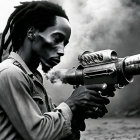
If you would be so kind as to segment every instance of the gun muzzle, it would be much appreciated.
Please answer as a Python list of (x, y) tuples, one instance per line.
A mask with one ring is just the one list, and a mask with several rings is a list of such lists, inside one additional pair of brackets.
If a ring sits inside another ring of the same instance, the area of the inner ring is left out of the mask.
[(61, 76), (62, 78), (61, 79), (63, 83), (67, 83), (71, 85), (83, 85), (84, 84), (83, 77), (84, 79), (83, 75), (83, 71), (82, 70), (78, 70), (77, 68), (77, 70), (73, 69), (69, 69), (71, 70), (68, 70), (65, 74)]
[(140, 73), (140, 54), (136, 54), (138, 55), (135, 55), (127, 57), (126, 58), (124, 64), (125, 62), (124, 72), (125, 70), (126, 75), (131, 75), (132, 76), (139, 75)]

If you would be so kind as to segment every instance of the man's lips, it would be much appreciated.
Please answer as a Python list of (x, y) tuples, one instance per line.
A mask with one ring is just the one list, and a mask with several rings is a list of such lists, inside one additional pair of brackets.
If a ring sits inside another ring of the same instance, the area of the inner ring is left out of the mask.
[(51, 68), (56, 65), (60, 62), (60, 58), (52, 57), (54, 58), (50, 58), (47, 62), (43, 59), (40, 59), (42, 63), (46, 66)]
[(52, 59), (51, 57), (49, 61), (51, 65), (52, 63), (54, 67), (56, 65), (59, 63), (60, 63), (60, 58), (56, 58), (53, 57)]

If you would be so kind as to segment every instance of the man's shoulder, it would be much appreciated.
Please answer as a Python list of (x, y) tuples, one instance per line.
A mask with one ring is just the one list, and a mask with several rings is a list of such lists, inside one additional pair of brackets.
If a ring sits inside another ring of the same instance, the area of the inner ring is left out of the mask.
[(6, 59), (8, 60), (4, 60), (1, 64), (0, 62), (0, 75), (7, 75), (11, 76), (9, 75), (14, 76), (19, 76), (20, 72), (22, 74), (24, 74), (22, 70), (17, 66), (13, 64), (12, 60), (8, 59), (10, 60)]

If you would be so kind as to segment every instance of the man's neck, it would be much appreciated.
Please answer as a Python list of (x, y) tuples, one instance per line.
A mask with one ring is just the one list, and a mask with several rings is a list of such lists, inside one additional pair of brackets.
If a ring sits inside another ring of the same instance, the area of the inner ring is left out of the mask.
[(40, 62), (37, 56), (33, 54), (33, 53), (29, 48), (28, 50), (26, 49), (21, 48), (18, 52), (19, 55), (29, 68), (33, 73), (37, 70), (38, 67)]

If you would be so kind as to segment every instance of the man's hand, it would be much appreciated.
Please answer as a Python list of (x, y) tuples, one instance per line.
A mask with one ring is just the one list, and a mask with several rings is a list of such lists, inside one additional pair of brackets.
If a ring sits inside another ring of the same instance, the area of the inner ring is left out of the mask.
[(103, 93), (107, 86), (106, 84), (95, 84), (93, 85), (79, 86), (79, 87), (75, 89), (71, 96), (67, 99), (66, 103), (68, 104), (71, 109), (73, 113), (73, 114), (77, 114), (77, 112), (79, 112), (83, 113), (84, 117), (87, 118), (96, 118), (104, 116), (107, 111), (106, 107), (104, 106), (107, 105), (109, 103), (109, 99), (106, 97), (104, 97), (100, 94)]
[(110, 97), (114, 97), (115, 94), (113, 93), (117, 90), (116, 89), (114, 85), (107, 85), (107, 88), (100, 94), (103, 96)]

